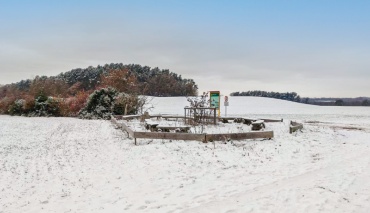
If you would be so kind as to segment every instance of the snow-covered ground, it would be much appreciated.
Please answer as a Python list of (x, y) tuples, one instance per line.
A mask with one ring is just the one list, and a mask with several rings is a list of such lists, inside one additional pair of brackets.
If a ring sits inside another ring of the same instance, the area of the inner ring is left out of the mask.
[[(138, 139), (139, 146), (134, 146), (132, 140), (127, 138), (127, 134), (115, 129), (109, 121), (93, 121), (70, 118), (33, 118), (0, 116), (0, 213), (15, 212), (369, 212), (370, 205), (370, 108), (356, 107), (324, 107), (305, 105), (273, 99), (245, 97), (230, 97), (229, 115), (240, 115), (248, 117), (275, 118), (284, 118), (284, 123), (267, 123), (269, 129), (275, 130), (275, 138), (271, 140), (254, 140), (223, 142), (205, 144), (193, 141), (170, 141)], [(153, 98), (155, 108), (152, 113), (182, 114), (187, 103), (185, 98)], [(290, 135), (288, 129), (290, 119), (304, 122), (304, 130)]]

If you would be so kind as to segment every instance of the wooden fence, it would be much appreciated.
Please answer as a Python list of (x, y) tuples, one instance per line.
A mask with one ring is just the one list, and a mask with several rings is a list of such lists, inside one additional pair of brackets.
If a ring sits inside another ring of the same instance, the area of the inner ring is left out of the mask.
[(270, 139), (274, 137), (274, 131), (256, 131), (240, 133), (208, 134), (202, 133), (204, 134), (196, 133), (179, 133), (157, 132), (140, 132), (134, 131), (124, 123), (118, 122), (116, 118), (112, 115), (111, 122), (124, 131), (126, 131), (134, 140), (136, 146), (137, 142), (137, 138), (165, 139), (170, 140), (192, 140), (205, 142), (212, 141), (240, 140), (249, 139), (259, 139), (257, 138), (266, 139), (264, 138)]
[(235, 140), (254, 139), (270, 139), (274, 137), (274, 132), (272, 131), (258, 131), (254, 132), (235, 133), (231, 133), (221, 134), (223, 133), (215, 134), (206, 134), (206, 141), (218, 141)]

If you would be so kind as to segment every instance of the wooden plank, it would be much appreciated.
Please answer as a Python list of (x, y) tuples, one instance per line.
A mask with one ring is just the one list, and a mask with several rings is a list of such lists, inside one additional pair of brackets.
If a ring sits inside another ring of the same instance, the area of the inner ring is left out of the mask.
[(241, 118), (244, 120), (253, 122), (258, 120), (259, 119), (255, 119), (243, 117)]
[(112, 116), (111, 118), (111, 122), (119, 128), (125, 130), (123, 131), (129, 132), (127, 133), (131, 136), (133, 136), (133, 130), (132, 130), (126, 125), (122, 123), (119, 123), (115, 117), (116, 116)]
[(244, 119), (242, 118), (235, 118), (234, 121), (236, 123), (244, 123)]
[(292, 133), (297, 131), (303, 129), (303, 124), (291, 121), (291, 122), (290, 126), (289, 131), (291, 135)]
[(126, 116), (121, 116), (120, 120), (121, 119), (126, 120), (138, 118), (141, 116), (139, 115), (124, 115)]
[(158, 118), (156, 119), (162, 118), (163, 115), (159, 114), (155, 114), (153, 115), (149, 115), (150, 118)]
[(111, 122), (115, 125), (119, 124), (117, 122), (117, 120), (115, 116), (111, 116)]
[(170, 130), (181, 129), (186, 129), (188, 130), (192, 127), (188, 126), (158, 126), (155, 128), (160, 129), (166, 129)]
[(283, 122), (283, 119), (278, 120), (280, 119), (261, 119), (263, 118), (255, 119), (247, 118), (243, 117), (242, 119), (249, 121), (264, 120), (265, 123), (274, 122)]
[(244, 124), (251, 125), (252, 123), (256, 121), (256, 119), (244, 118), (242, 118), (243, 125)]
[(301, 125), (302, 124), (297, 122), (291, 121), (290, 125), (295, 126)]
[(113, 117), (114, 118), (117, 120), (121, 119), (122, 115), (112, 115), (111, 118)]
[(303, 125), (299, 125), (297, 126), (290, 126), (290, 132), (289, 130), (290, 134), (291, 134), (301, 129), (303, 129)]
[(172, 115), (166, 115), (162, 116), (162, 118), (169, 119), (173, 118), (174, 119), (184, 119), (185, 117), (186, 116)]
[(180, 140), (191, 140), (204, 141), (205, 137), (205, 134), (200, 134), (182, 133), (175, 133), (157, 132), (134, 132), (134, 138), (142, 138), (161, 139)]
[(127, 120), (141, 117), (138, 115), (112, 115), (112, 117), (113, 117), (117, 120)]
[(254, 125), (259, 125), (264, 123), (264, 120), (257, 120), (251, 123), (253, 124), (251, 125), (256, 124)]
[(241, 118), (239, 117), (220, 117), (220, 119), (231, 120), (235, 120), (237, 118)]
[(250, 129), (255, 130), (262, 130), (260, 129), (265, 128), (265, 125), (263, 120), (256, 120), (258, 121), (252, 122), (252, 128)]
[(145, 123), (149, 125), (159, 125), (159, 122), (153, 121), (150, 119), (145, 119)]
[(228, 119), (219, 118), (221, 119), (219, 120), (223, 123), (229, 123), (228, 120)]
[(280, 119), (262, 119), (261, 117), (261, 120), (264, 120), (265, 123), (278, 122), (283, 122), (283, 119), (278, 120)]
[(189, 131), (191, 127), (189, 126), (176, 126), (178, 127), (172, 126), (157, 126), (152, 130), (158, 131), (160, 128), (162, 132), (169, 132), (171, 130), (177, 130), (175, 131), (179, 130), (179, 132), (189, 132)]
[(266, 138), (270, 139), (274, 137), (274, 135), (273, 131), (262, 131), (258, 132), (254, 132), (238, 133), (217, 134), (206, 134), (206, 140), (209, 141), (217, 141), (234, 140), (254, 139), (263, 138), (261, 139)]
[(128, 134), (132, 137), (134, 137), (134, 131), (124, 123), (119, 123), (120, 127), (127, 132), (128, 132)]
[(134, 133), (134, 131), (126, 125), (127, 124), (117, 122), (117, 120), (113, 115), (111, 118), (111, 122), (115, 125), (121, 129), (125, 131), (132, 137), (133, 137)]

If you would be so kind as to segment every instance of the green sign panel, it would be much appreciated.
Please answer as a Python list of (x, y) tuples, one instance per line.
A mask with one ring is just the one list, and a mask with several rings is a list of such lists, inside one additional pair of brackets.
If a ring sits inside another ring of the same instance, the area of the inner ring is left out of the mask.
[(210, 94), (210, 106), (212, 107), (216, 107), (218, 110), (220, 107), (220, 92), (218, 91), (211, 91)]

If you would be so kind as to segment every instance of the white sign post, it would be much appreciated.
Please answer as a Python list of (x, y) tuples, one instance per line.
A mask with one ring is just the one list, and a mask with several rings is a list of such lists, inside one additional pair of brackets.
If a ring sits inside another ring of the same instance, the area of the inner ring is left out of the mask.
[(227, 106), (229, 106), (228, 97), (229, 96), (225, 96), (224, 104), (225, 108), (225, 118), (227, 115)]

